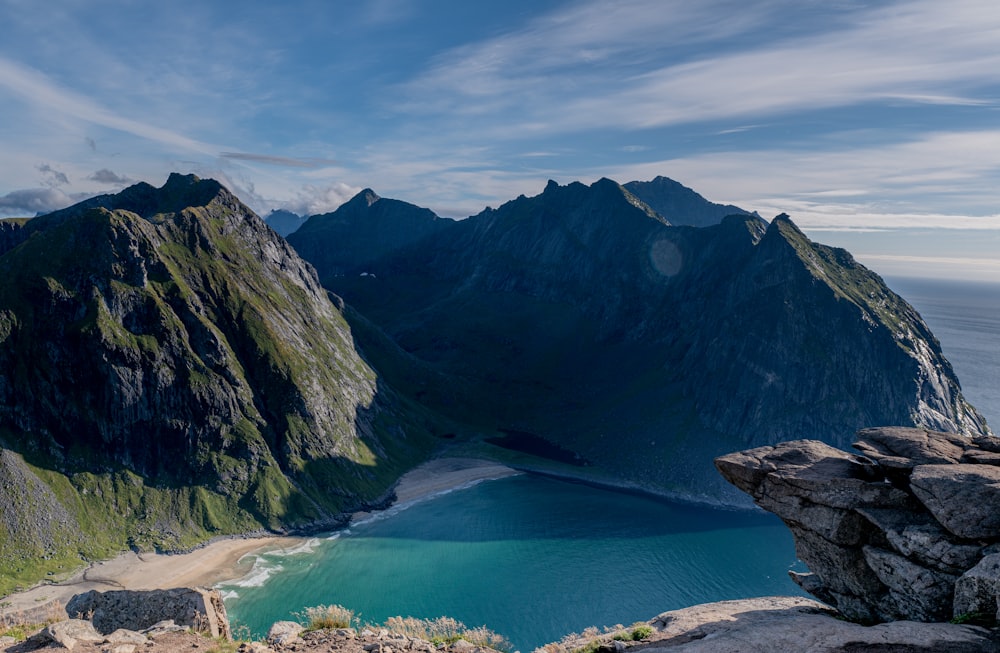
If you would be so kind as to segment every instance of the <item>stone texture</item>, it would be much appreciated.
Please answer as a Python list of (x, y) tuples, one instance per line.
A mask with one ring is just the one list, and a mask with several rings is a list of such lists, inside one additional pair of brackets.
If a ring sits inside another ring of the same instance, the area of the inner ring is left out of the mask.
[(132, 630), (124, 629), (118, 629), (104, 637), (104, 642), (112, 644), (135, 644), (139, 645), (144, 644), (148, 641), (148, 637), (141, 633)]
[(946, 465), (923, 465), (914, 468), (910, 481), (911, 489), (917, 497), (946, 529), (957, 536), (968, 539), (985, 538), (1000, 538), (1000, 510), (996, 510), (1000, 502), (1000, 468), (989, 465), (965, 464)]
[(280, 621), (273, 623), (267, 634), (266, 639), (269, 644), (279, 646), (285, 646), (297, 640), (304, 629), (302, 625), (296, 622), (288, 621)]
[(907, 467), (928, 464), (946, 464), (960, 462), (967, 446), (972, 443), (968, 437), (953, 433), (949, 433), (917, 428), (897, 427), (878, 427), (858, 430), (857, 439), (853, 446), (882, 465), (895, 465), (897, 461), (905, 461)]
[(986, 556), (974, 567), (961, 576), (957, 581), (955, 586), (953, 610), (955, 615), (994, 615), (1000, 620), (1000, 554), (992, 554)]
[(983, 554), (981, 545), (965, 542), (947, 532), (926, 512), (910, 510), (875, 509), (859, 509), (858, 511), (884, 534), (893, 550), (931, 568), (950, 574), (959, 574), (975, 565)]
[(863, 547), (865, 561), (882, 583), (889, 588), (889, 595), (892, 605), (902, 606), (905, 611), (897, 615), (891, 615), (901, 619), (909, 619), (921, 621), (946, 621), (952, 617), (952, 601), (957, 577), (929, 569), (913, 562), (901, 555), (872, 546)]
[(121, 628), (140, 631), (167, 619), (173, 620), (176, 624), (229, 640), (231, 635), (225, 607), (218, 591), (199, 588), (177, 588), (166, 590), (135, 591), (127, 590), (100, 592), (95, 590), (74, 596), (66, 605), (68, 615), (90, 615), (95, 628), (103, 633), (109, 633)]
[(723, 477), (752, 496), (758, 505), (778, 515), (791, 530), (799, 559), (809, 567), (810, 574), (793, 573), (791, 578), (810, 594), (834, 606), (849, 619), (864, 622), (903, 620), (942, 621), (967, 613), (997, 614), (1000, 578), (1000, 468), (994, 464), (1000, 448), (997, 441), (913, 428), (892, 427), (861, 430), (856, 446), (866, 457), (849, 454), (817, 441), (799, 440), (718, 457), (716, 465)]
[(78, 643), (95, 642), (100, 642), (104, 641), (104, 636), (98, 632), (90, 621), (79, 619), (70, 619), (49, 625), (42, 632), (42, 639), (53, 642), (71, 651)]
[(950, 653), (986, 653), (1000, 651), (1000, 647), (987, 630), (979, 627), (936, 623), (932, 624), (902, 621), (867, 627), (834, 618), (834, 613), (820, 603), (796, 597), (766, 597), (701, 605), (658, 615), (651, 623), (657, 631), (652, 641), (643, 645), (643, 653), (712, 653), (761, 652), (860, 653), (864, 652), (927, 653), (946, 651)]

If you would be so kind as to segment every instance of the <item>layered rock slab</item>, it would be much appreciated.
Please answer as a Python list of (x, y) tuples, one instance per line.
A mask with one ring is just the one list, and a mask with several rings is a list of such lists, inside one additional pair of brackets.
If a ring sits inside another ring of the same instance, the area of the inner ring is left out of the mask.
[(939, 651), (963, 653), (998, 651), (1000, 647), (986, 629), (952, 624), (932, 624), (904, 621), (867, 627), (837, 619), (828, 609), (808, 599), (791, 597), (766, 597), (700, 605), (659, 615), (651, 623), (656, 630), (655, 641), (642, 647), (644, 652), (729, 653), (736, 651), (806, 651), (817, 653), (855, 653), (871, 651), (905, 651), (913, 653)]
[(973, 438), (915, 428), (888, 427), (862, 430), (855, 446), (864, 456), (848, 453), (817, 441), (801, 440), (735, 453), (716, 459), (716, 466), (724, 478), (754, 498), (761, 507), (779, 516), (792, 531), (798, 557), (809, 567), (811, 574), (791, 573), (793, 579), (808, 592), (835, 607), (849, 619), (866, 623), (898, 620), (943, 621), (956, 617), (996, 619), (1000, 594), (1000, 530), (1000, 468), (992, 464), (998, 444), (993, 438)]

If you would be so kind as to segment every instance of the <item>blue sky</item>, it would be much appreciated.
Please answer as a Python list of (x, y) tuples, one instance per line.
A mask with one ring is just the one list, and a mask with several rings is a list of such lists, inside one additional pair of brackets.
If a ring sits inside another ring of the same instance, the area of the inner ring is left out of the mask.
[(862, 2), (850, 0), (653, 0), (460, 2), (439, 0), (241, 2), (108, 0), (0, 0), (0, 215), (29, 215), (142, 180), (161, 185), (171, 170), (218, 178), (261, 214), (278, 207), (309, 214), (331, 210), (364, 187), (459, 218), (543, 188), (547, 179), (590, 182), (605, 175), (622, 183), (666, 174), (715, 201), (757, 210), (766, 218), (785, 211), (815, 240), (848, 247), (863, 262), (882, 273), (1000, 281), (1000, 6), (993, 0)]

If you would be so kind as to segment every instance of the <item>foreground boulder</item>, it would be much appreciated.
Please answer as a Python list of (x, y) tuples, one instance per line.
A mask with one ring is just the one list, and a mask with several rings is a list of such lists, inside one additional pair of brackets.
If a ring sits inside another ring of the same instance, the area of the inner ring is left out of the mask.
[(106, 634), (122, 629), (141, 631), (167, 620), (217, 638), (231, 639), (231, 633), (227, 614), (219, 591), (200, 588), (173, 588), (175, 589), (142, 591), (124, 590), (101, 592), (94, 590), (74, 596), (67, 604), (66, 610), (70, 617), (89, 618), (98, 632)]
[(857, 653), (863, 651), (904, 651), (911, 653), (946, 651), (953, 653), (982, 653), (1000, 650), (989, 631), (981, 627), (936, 623), (932, 624), (904, 621), (867, 627), (834, 618), (829, 610), (809, 599), (790, 597), (766, 597), (701, 605), (660, 614), (651, 623), (657, 631), (656, 640), (643, 648), (645, 653), (662, 650), (681, 653), (731, 653), (735, 651), (809, 651), (815, 653)]
[(972, 438), (914, 428), (889, 427), (861, 430), (855, 447), (866, 455), (851, 454), (817, 441), (801, 440), (725, 455), (714, 461), (724, 478), (753, 497), (756, 504), (780, 517), (793, 533), (798, 558), (808, 566), (811, 573), (790, 575), (803, 589), (836, 608), (849, 619), (869, 623), (899, 620), (930, 622), (957, 619), (997, 620), (1000, 591), (1000, 460), (996, 438)]

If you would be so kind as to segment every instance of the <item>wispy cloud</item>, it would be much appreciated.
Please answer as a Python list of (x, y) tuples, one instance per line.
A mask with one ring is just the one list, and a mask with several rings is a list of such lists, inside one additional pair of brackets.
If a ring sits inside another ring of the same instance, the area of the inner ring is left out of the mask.
[(40, 188), (36, 189), (26, 189), (13, 191), (0, 197), (0, 215), (15, 215), (23, 217), (31, 217), (38, 213), (44, 213), (64, 208), (72, 204), (75, 200), (55, 188)]
[[(968, 0), (945, 4), (931, 0), (891, 3), (844, 14), (838, 29), (803, 35), (778, 34), (744, 43), (738, 50), (726, 41), (732, 35), (747, 37), (760, 28), (773, 29), (768, 20), (783, 11), (793, 11), (796, 3), (774, 2), (751, 5), (716, 2), (693, 3), (637, 0), (616, 3), (590, 2), (546, 15), (521, 31), (447, 52), (424, 74), (407, 87), (412, 102), (401, 105), (407, 111), (425, 111), (471, 117), (510, 112), (503, 126), (513, 136), (608, 127), (640, 129), (711, 120), (781, 115), (787, 112), (887, 100), (939, 104), (978, 104), (984, 101), (966, 91), (995, 83), (994, 71), (1000, 67), (1000, 51), (995, 46), (1000, 30), (1000, 15), (988, 0)], [(679, 44), (711, 42), (717, 47), (673, 53), (667, 48)]]
[(942, 279), (969, 280), (989, 280), (994, 282), (1000, 278), (1000, 259), (928, 256), (918, 256), (883, 254), (866, 254), (856, 257), (866, 266), (878, 269), (880, 274), (891, 276), (915, 276)]
[(352, 187), (342, 182), (335, 182), (324, 186), (313, 185), (309, 184), (304, 186), (295, 199), (286, 203), (283, 208), (299, 215), (306, 216), (326, 213), (334, 210), (362, 190), (361, 188)]
[(605, 173), (619, 180), (646, 179), (662, 173), (684, 182), (717, 201), (732, 203), (770, 215), (787, 211), (797, 222), (818, 228), (930, 226), (936, 219), (945, 228), (996, 228), (996, 176), (1000, 171), (1000, 162), (995, 153), (1000, 150), (1000, 130), (924, 133), (894, 144), (846, 143), (834, 150), (771, 149), (728, 151), (605, 168), (589, 173), (593, 178)]
[(59, 188), (57, 187), (68, 185), (70, 182), (66, 174), (55, 169), (50, 164), (42, 164), (35, 167), (43, 176), (43, 184), (51, 188)]
[(331, 159), (308, 157), (290, 157), (242, 152), (222, 152), (218, 155), (222, 158), (233, 160), (296, 168), (306, 168), (311, 169), (326, 166), (335, 165), (337, 162)]
[(115, 185), (120, 186), (132, 183), (134, 181), (126, 176), (120, 175), (106, 168), (95, 171), (95, 172), (87, 177), (88, 180), (95, 181), (102, 184), (109, 185)]
[(206, 154), (217, 152), (221, 148), (203, 143), (174, 131), (119, 115), (87, 97), (57, 84), (41, 72), (0, 56), (0, 88), (4, 88), (41, 110), (63, 117), (68, 117), (120, 131), (176, 149)]

